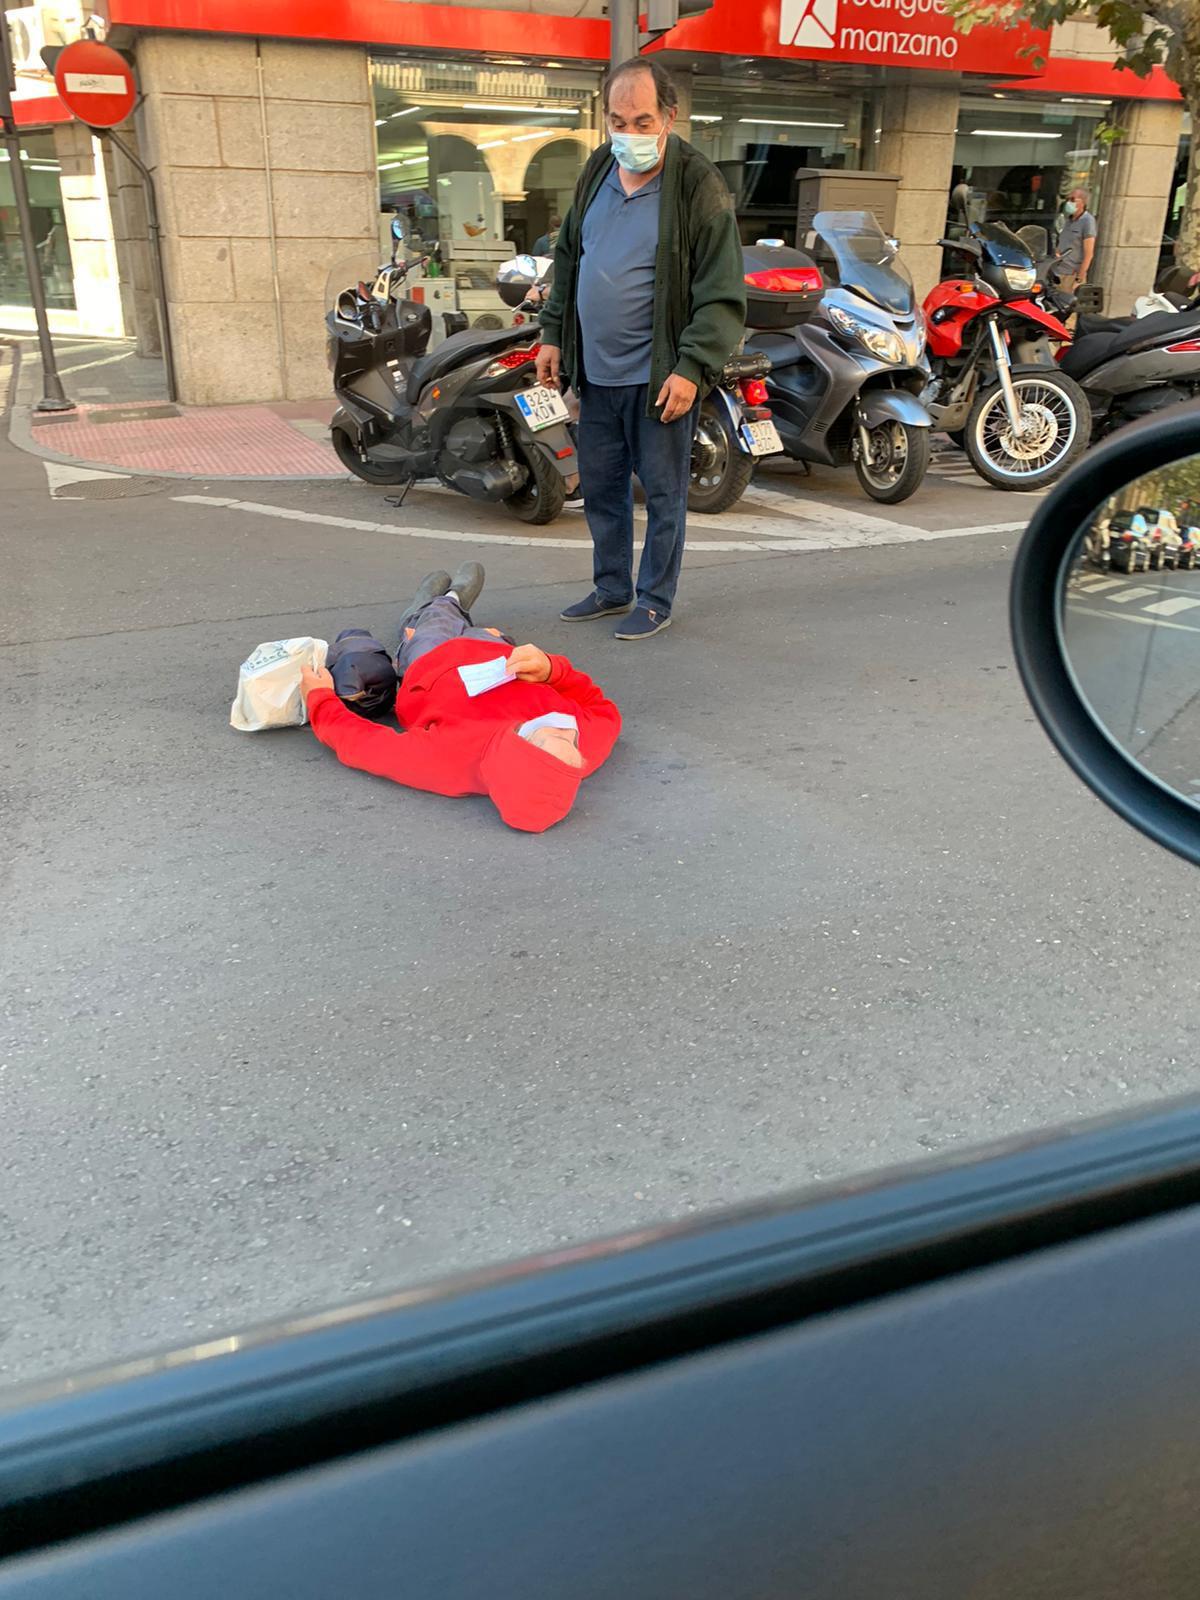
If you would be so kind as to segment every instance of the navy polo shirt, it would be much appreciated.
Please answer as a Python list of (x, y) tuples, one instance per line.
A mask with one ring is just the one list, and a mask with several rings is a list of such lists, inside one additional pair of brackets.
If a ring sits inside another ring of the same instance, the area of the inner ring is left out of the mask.
[(577, 286), (577, 312), (582, 341), (584, 376), (588, 383), (606, 387), (647, 384), (650, 378), (656, 260), (659, 232), (661, 173), (630, 195), (624, 192), (615, 160), (583, 218), (581, 234), (582, 253)]

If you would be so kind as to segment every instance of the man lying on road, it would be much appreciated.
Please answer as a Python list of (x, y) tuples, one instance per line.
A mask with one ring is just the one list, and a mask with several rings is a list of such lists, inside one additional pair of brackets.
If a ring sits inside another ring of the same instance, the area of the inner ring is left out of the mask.
[[(500, 630), (473, 626), (469, 613), (484, 584), (484, 570), (478, 563), (465, 563), (454, 576), (441, 571), (427, 575), (402, 621), (396, 668), (401, 681), (394, 708), (405, 733), (375, 725), (347, 708), (334, 693), (331, 673), (305, 668), (301, 680), (313, 732), (343, 763), (408, 786), (450, 796), (488, 794), (509, 827), (539, 833), (561, 820), (573, 805), (581, 781), (607, 758), (621, 730), (619, 709), (563, 656), (548, 655), (533, 644), (518, 645)], [(467, 686), (482, 665), (503, 656), (511, 680), (470, 696)]]

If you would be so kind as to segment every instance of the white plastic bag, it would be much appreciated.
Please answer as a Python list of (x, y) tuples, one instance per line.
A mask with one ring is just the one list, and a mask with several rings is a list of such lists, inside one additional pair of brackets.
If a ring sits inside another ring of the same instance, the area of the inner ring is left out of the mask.
[(231, 708), (230, 725), (241, 731), (261, 731), (269, 728), (305, 725), (308, 716), (300, 690), (300, 672), (305, 665), (317, 670), (325, 666), (328, 645), (325, 640), (307, 636), (260, 644), (241, 666), (237, 694)]

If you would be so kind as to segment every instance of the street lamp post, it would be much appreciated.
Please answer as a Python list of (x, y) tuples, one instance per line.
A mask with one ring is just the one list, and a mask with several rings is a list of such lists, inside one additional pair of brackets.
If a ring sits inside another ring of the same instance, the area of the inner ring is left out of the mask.
[(49, 327), (44, 287), (34, 237), (26, 178), (12, 100), (15, 82), (7, 21), (0, 11), (0, 121), (2, 125), (4, 146), (8, 154), (17, 214), (40, 349), (43, 393), (35, 408), (39, 411), (56, 412), (74, 409), (74, 402), (66, 398), (58, 372)]

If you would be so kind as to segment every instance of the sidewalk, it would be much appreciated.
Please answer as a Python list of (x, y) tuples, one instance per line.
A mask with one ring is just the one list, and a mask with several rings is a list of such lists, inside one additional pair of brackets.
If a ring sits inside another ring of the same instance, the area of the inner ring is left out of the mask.
[(332, 396), (307, 402), (283, 402), (214, 407), (191, 407), (168, 403), (162, 362), (139, 357), (129, 341), (55, 340), (64, 390), (78, 405), (69, 413), (37, 413), (33, 408), (40, 394), (40, 369), (36, 341), (27, 335), (0, 333), (0, 343), (16, 346), (19, 362), (16, 393), (10, 419), (10, 442), (30, 453), (56, 462), (137, 475), (257, 480), (336, 479), (347, 475), (328, 442), (328, 425), (335, 403)]

